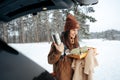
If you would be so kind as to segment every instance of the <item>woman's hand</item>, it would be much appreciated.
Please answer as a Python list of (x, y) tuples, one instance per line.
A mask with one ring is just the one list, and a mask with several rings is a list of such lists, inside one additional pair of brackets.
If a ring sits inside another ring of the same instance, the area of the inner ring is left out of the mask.
[(60, 43), (62, 44), (58, 45), (55, 43), (54, 42), (55, 47), (59, 52), (63, 52), (64, 50), (64, 46), (62, 42)]

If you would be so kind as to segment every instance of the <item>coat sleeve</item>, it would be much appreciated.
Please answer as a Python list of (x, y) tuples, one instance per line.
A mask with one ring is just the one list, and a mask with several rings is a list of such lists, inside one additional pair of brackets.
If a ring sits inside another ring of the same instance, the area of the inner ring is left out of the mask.
[(52, 43), (50, 51), (48, 55), (48, 62), (49, 64), (53, 64), (57, 62), (59, 59), (61, 55), (61, 54), (62, 53), (57, 50), (56, 49), (54, 45)]

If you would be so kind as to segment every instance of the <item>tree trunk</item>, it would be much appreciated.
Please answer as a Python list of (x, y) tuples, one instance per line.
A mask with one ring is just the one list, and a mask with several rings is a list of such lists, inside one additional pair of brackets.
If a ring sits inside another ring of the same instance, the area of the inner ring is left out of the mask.
[(34, 16), (34, 20), (35, 26), (34, 25), (35, 29), (35, 42), (39, 42), (39, 38), (38, 33), (39, 35), (38, 26), (38, 16), (36, 16), (38, 15)]
[(3, 33), (4, 37), (3, 35), (3, 40), (6, 42), (8, 42), (8, 35), (7, 28), (7, 24), (3, 24)]
[(24, 28), (22, 17), (20, 21), (21, 21), (21, 32), (20, 30), (21, 34), (21, 42), (24, 43), (25, 43), (25, 39)]

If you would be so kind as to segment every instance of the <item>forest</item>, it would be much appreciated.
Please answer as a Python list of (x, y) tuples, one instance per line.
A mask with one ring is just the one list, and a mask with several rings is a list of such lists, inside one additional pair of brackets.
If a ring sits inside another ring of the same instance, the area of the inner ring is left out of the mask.
[(101, 39), (99, 38), (110, 40), (120, 40), (120, 31), (112, 29), (108, 30), (100, 32), (94, 32), (90, 33), (90, 34), (89, 38), (92, 39), (96, 38), (97, 39)]
[(89, 24), (86, 23), (87, 21), (94, 22), (97, 20), (91, 16), (90, 16), (86, 14), (94, 12), (96, 11), (92, 8), (94, 7), (88, 7), (84, 6), (82, 7), (78, 7), (74, 6), (73, 8), (65, 10), (54, 10), (44, 11), (37, 13), (35, 13), (23, 16), (23, 17), (18, 18), (6, 23), (0, 22), (0, 38), (4, 40), (5, 42), (10, 43), (24, 43), (41, 42), (50, 42), (51, 40), (51, 33), (55, 31), (56, 31), (60, 34), (64, 29), (63, 28), (65, 23), (66, 17), (67, 14), (71, 12), (73, 13), (79, 22), (81, 27), (79, 31), (79, 39), (85, 38), (89, 38)]

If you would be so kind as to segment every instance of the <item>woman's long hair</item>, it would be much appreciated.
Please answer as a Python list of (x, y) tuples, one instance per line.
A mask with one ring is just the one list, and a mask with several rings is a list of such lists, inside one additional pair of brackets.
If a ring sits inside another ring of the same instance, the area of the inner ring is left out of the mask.
[(74, 44), (70, 44), (70, 40), (69, 37), (70, 31), (65, 31), (67, 32), (63, 32), (62, 37), (62, 41), (65, 45), (67, 48), (71, 50), (71, 49), (79, 47), (78, 36), (77, 34), (74, 39)]

